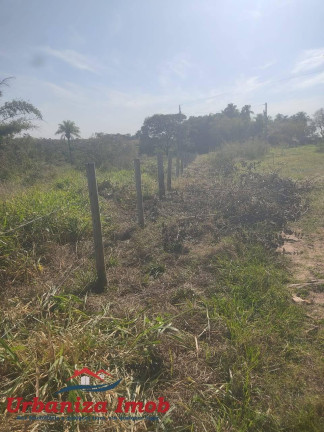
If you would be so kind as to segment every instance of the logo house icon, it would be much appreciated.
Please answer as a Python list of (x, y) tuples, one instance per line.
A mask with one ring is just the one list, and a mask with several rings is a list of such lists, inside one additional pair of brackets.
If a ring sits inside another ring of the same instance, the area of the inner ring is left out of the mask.
[[(83, 385), (90, 385), (91, 383), (90, 377), (91, 377), (102, 380), (103, 381), (106, 376), (108, 376), (112, 377), (112, 375), (104, 370), (102, 369), (94, 373), (88, 369), (86, 368), (81, 369), (83, 370), (77, 371), (74, 372), (76, 373), (72, 376), (75, 377), (76, 375), (77, 377), (76, 372), (78, 372), (78, 376), (79, 375), (83, 373), (88, 375), (81, 375), (80, 380), (80, 384)], [(71, 376), (70, 380), (72, 378)]]
[(90, 385), (90, 377), (103, 381), (104, 379), (104, 375), (105, 371), (101, 370), (96, 373), (92, 372), (89, 368), (84, 368), (80, 370), (75, 370), (74, 374), (68, 379), (71, 380), (75, 378), (80, 377), (80, 384), (83, 385)]
[[(106, 377), (112, 377), (111, 374), (102, 369), (97, 372), (96, 373), (87, 368), (83, 368), (80, 370), (75, 370), (74, 374), (67, 380), (73, 380), (78, 379), (79, 383), (78, 385), (73, 385), (63, 388), (55, 393), (61, 393), (73, 390), (81, 390), (86, 391), (99, 392), (111, 390), (117, 386), (120, 383), (121, 379), (118, 380), (111, 384), (106, 383), (105, 380)], [(101, 381), (100, 385), (95, 384), (97, 380)], [(92, 385), (91, 380), (95, 380)]]

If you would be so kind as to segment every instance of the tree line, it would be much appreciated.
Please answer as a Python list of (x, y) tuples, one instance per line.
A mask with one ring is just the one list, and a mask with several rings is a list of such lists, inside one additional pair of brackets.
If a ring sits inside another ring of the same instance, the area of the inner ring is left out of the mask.
[(272, 145), (303, 145), (316, 142), (324, 139), (324, 108), (319, 109), (311, 119), (305, 112), (299, 112), (290, 116), (278, 114), (273, 118), (265, 113), (254, 115), (250, 105), (244, 105), (240, 110), (234, 103), (230, 103), (219, 113), (202, 116), (192, 116), (188, 118), (180, 112), (176, 114), (156, 114), (150, 117), (146, 118), (143, 125), (136, 135), (139, 139), (139, 145), (140, 153), (153, 154), (159, 151), (166, 153), (170, 151), (193, 151), (201, 154), (214, 150), (229, 142), (244, 142), (248, 140), (262, 139)]
[[(302, 145), (319, 141), (324, 142), (324, 108), (317, 110), (312, 118), (302, 111), (290, 116), (278, 114), (273, 118), (266, 113), (254, 115), (250, 105), (244, 105), (240, 110), (234, 103), (229, 103), (221, 112), (202, 116), (192, 116), (188, 118), (180, 111), (176, 114), (155, 114), (146, 118), (140, 130), (133, 136), (129, 135), (96, 133), (93, 137), (86, 140), (80, 139), (80, 129), (72, 120), (65, 120), (59, 124), (56, 133), (60, 135), (62, 139), (67, 140), (68, 148), (67, 162), (73, 163), (73, 154), (78, 153), (77, 162), (83, 163), (85, 155), (89, 155), (101, 165), (107, 153), (106, 147), (111, 145), (114, 154), (121, 154), (116, 150), (119, 146), (125, 151), (128, 143), (133, 146), (138, 140), (139, 153), (151, 155), (161, 152), (165, 153), (187, 151), (202, 154), (216, 149), (227, 143), (262, 140), (272, 145)], [(28, 102), (21, 100), (14, 100), (0, 105), (0, 154), (12, 138), (33, 128), (35, 120), (42, 120), (42, 115), (38, 109)], [(32, 139), (44, 148), (44, 144), (59, 148), (57, 140)], [(2, 96), (1, 87), (7, 86), (9, 78), (0, 81), (0, 97)], [(71, 139), (78, 139), (77, 144), (72, 151), (71, 144)]]

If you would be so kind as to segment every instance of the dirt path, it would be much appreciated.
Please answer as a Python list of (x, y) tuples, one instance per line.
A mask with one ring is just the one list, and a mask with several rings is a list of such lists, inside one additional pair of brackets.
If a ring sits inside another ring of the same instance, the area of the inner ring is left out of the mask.
[(307, 306), (311, 315), (319, 319), (324, 318), (324, 269), (323, 265), (324, 261), (324, 228), (320, 227), (316, 231), (305, 235), (301, 229), (295, 228), (292, 234), (282, 234), (285, 240), (284, 244), (278, 251), (288, 256), (291, 261), (291, 269), (295, 282), (289, 285), (292, 290), (292, 295), (293, 301)]

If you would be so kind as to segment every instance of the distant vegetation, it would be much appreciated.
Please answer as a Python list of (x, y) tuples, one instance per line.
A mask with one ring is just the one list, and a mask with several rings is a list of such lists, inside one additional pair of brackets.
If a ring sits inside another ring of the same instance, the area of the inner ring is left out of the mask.
[[(70, 153), (65, 140), (49, 139), (37, 139), (27, 135), (20, 138), (11, 138), (7, 137), (2, 143), (0, 150), (0, 158), (2, 162), (0, 169), (0, 181), (13, 179), (20, 175), (31, 184), (38, 179), (48, 175), (48, 171), (60, 166), (70, 163)], [(106, 134), (101, 135), (94, 138), (73, 140), (70, 144), (71, 148), (72, 162), (73, 166), (78, 169), (83, 169), (85, 163), (93, 161), (98, 168), (106, 169), (121, 168), (119, 169), (129, 168), (136, 154), (136, 148), (137, 140), (128, 136), (118, 134), (114, 135)]]
[(227, 143), (238, 142), (242, 143), (248, 141), (263, 140), (272, 145), (296, 146), (313, 143), (324, 139), (324, 109), (317, 110), (312, 120), (304, 111), (290, 116), (279, 114), (272, 118), (265, 113), (254, 116), (250, 105), (245, 105), (239, 110), (235, 104), (231, 103), (219, 113), (196, 117), (192, 116), (188, 120), (184, 114), (155, 115), (146, 119), (141, 129), (137, 134), (140, 140), (140, 153), (154, 154), (157, 149), (167, 152), (174, 149), (194, 151), (200, 154), (215, 150)]
[[(324, 151), (324, 109), (319, 109), (311, 119), (304, 111), (290, 116), (278, 114), (273, 118), (264, 113), (254, 115), (250, 105), (245, 105), (240, 109), (231, 102), (219, 113), (187, 118), (180, 110), (178, 114), (156, 114), (145, 119), (143, 125), (135, 136), (118, 134), (95, 133), (90, 139), (80, 139), (80, 130), (74, 121), (66, 120), (59, 124), (56, 134), (62, 135), (60, 140), (30, 137), (26, 132), (34, 127), (34, 120), (42, 120), (42, 113), (30, 103), (20, 100), (15, 100), (0, 106), (0, 159), (2, 163), (0, 169), (0, 181), (12, 179), (23, 174), (23, 179), (30, 183), (42, 178), (44, 173), (56, 166), (70, 164), (77, 168), (83, 168), (85, 162), (94, 161), (97, 167), (105, 170), (130, 168), (132, 160), (138, 153), (152, 155), (160, 151), (166, 154), (186, 151), (202, 154), (236, 143), (244, 146), (244, 156), (258, 157), (265, 152), (269, 145), (289, 147), (316, 143), (320, 151)], [(0, 81), (0, 88), (8, 85), (8, 78)], [(24, 137), (18, 135), (25, 132)], [(68, 146), (63, 142), (67, 139)]]

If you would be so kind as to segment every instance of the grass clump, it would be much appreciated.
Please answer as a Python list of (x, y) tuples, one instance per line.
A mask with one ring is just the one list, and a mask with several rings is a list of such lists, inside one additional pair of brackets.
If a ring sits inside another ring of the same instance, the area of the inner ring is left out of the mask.
[[(291, 302), (289, 293), (282, 288), (287, 281), (287, 276), (278, 259), (260, 246), (247, 246), (236, 243), (236, 248), (231, 260), (227, 254), (212, 258), (210, 268), (215, 277), (216, 284), (208, 289), (209, 295), (199, 299), (196, 309), (196, 321), (198, 326), (198, 311), (207, 310), (207, 324), (197, 340), (197, 355), (201, 367), (208, 365), (210, 372), (217, 375), (215, 385), (212, 380), (196, 383), (200, 390), (189, 402), (193, 416), (200, 411), (201, 427), (211, 430), (224, 431), (230, 425), (232, 431), (293, 431), (297, 423), (293, 415), (297, 406), (303, 406), (305, 398), (312, 401), (307, 409), (309, 414), (303, 420), (309, 431), (316, 431), (321, 421), (321, 410), (324, 406), (318, 406), (318, 397), (312, 397), (312, 374), (316, 371), (320, 374), (320, 347), (307, 340), (304, 313)], [(307, 372), (304, 365), (310, 361), (310, 355), (315, 366), (312, 372)], [(284, 387), (285, 399), (280, 396)], [(199, 334), (202, 327), (198, 327), (195, 334)]]
[(70, 177), (66, 178), (56, 182), (52, 187), (33, 187), (4, 200), (0, 207), (0, 228), (1, 280), (13, 278), (17, 280), (24, 280), (36, 270), (41, 270), (41, 259), (44, 246), (50, 242), (54, 242), (58, 244), (75, 243), (89, 233), (90, 227), (90, 219), (89, 215), (87, 191), (82, 184), (81, 178), (74, 180)]

